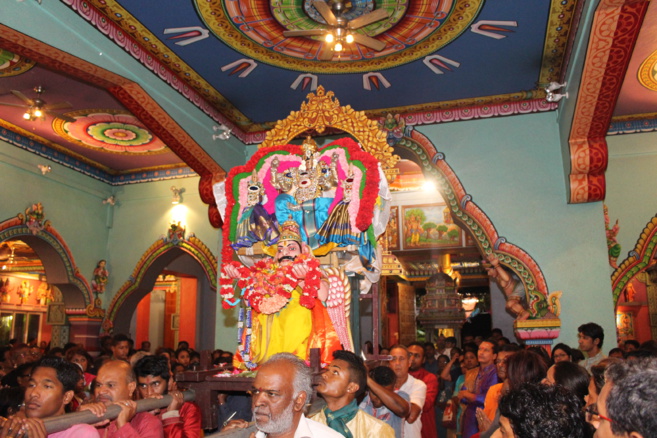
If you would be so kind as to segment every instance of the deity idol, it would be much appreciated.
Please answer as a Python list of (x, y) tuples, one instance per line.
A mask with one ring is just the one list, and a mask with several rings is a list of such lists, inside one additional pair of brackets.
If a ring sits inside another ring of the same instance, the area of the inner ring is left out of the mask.
[(259, 261), (249, 268), (234, 261), (224, 266), (222, 276), (238, 280), (238, 287), (243, 289), (242, 296), (248, 305), (240, 318), (240, 344), (236, 357), (237, 365), (254, 368), (272, 355), (281, 352), (290, 352), (306, 360), (310, 348), (321, 348), (321, 361), (329, 363), (334, 350), (342, 349), (340, 340), (323, 303), (329, 299), (329, 284), (319, 267), (319, 261), (314, 258), (308, 245), (303, 242), (297, 222), (289, 219), (282, 224), (274, 258)]

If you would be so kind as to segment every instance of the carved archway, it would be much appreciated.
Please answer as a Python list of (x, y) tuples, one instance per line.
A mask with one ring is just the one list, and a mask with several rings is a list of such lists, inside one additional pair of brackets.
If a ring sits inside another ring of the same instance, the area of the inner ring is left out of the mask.
[(515, 272), (524, 283), (532, 317), (537, 318), (543, 317), (548, 311), (548, 291), (546, 281), (540, 268), (529, 254), (503, 237), (498, 234), (492, 222), (467, 192), (453, 170), (446, 161), (443, 153), (437, 151), (434, 145), (427, 137), (411, 128), (409, 132), (395, 144), (395, 148), (403, 148), (413, 154), (426, 175), (436, 180), (440, 193), (450, 209), (455, 220), (464, 228), (469, 230), (475, 238), (476, 244), (483, 255), (495, 254), (501, 262)]
[(166, 238), (160, 239), (151, 245), (144, 253), (138, 262), (132, 274), (116, 293), (107, 310), (107, 315), (102, 327), (103, 331), (108, 333), (114, 330), (126, 333), (128, 330), (132, 313), (141, 299), (149, 293), (157, 277), (168, 264), (183, 254), (188, 254), (201, 266), (207, 277), (212, 289), (216, 291), (217, 281), (217, 259), (206, 245), (199, 239), (192, 235), (187, 239), (180, 239), (170, 235)]
[[(538, 265), (528, 253), (498, 234), (493, 224), (483, 211), (473, 201), (454, 172), (445, 160), (444, 154), (440, 153), (428, 138), (415, 130), (411, 130), (409, 135), (403, 137), (400, 144), (415, 154), (426, 175), (433, 177), (438, 183), (441, 194), (449, 206), (456, 221), (469, 230), (475, 238), (481, 252), (486, 255), (493, 253), (500, 259), (501, 263), (513, 270), (522, 280), (525, 285), (532, 318), (541, 318), (548, 313), (548, 291), (545, 279)], [(342, 106), (331, 91), (325, 92), (324, 87), (318, 86), (316, 94), (312, 93), (307, 94), (308, 101), (301, 104), (301, 110), (291, 112), (289, 116), (276, 124), (275, 128), (268, 132), (265, 141), (258, 147), (263, 148), (290, 143), (295, 137), (315, 131), (321, 134), (328, 129), (343, 131), (353, 136), (365, 150), (377, 158), (380, 162), (384, 171), (391, 170), (399, 159), (394, 150), (387, 142), (386, 135), (375, 120), (369, 120), (363, 111), (356, 111), (349, 106)]]
[(642, 272), (649, 267), (653, 258), (657, 252), (657, 214), (648, 222), (642, 231), (633, 250), (628, 253), (628, 257), (620, 263), (617, 269), (613, 272), (611, 277), (614, 305), (615, 308), (621, 294), (630, 281), (638, 274)]
[(57, 287), (61, 290), (66, 306), (66, 315), (103, 316), (98, 314), (99, 309), (94, 309), (94, 299), (89, 283), (80, 273), (70, 250), (61, 236), (51, 224), (49, 220), (44, 220), (42, 209), (40, 219), (35, 219), (33, 207), (41, 208), (39, 204), (35, 204), (29, 209), (13, 218), (8, 219), (0, 223), (0, 242), (12, 239), (20, 239), (30, 246), (40, 258), (44, 266), (48, 283)]

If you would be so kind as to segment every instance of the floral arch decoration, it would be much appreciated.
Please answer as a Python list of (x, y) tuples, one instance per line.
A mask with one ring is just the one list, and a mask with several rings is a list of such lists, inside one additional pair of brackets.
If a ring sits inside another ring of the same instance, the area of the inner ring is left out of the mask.
[(166, 237), (159, 239), (148, 248), (137, 263), (133, 273), (117, 292), (108, 307), (107, 314), (102, 326), (103, 332), (108, 333), (112, 331), (117, 314), (126, 300), (140, 287), (144, 276), (159, 257), (172, 250), (177, 248), (188, 254), (199, 263), (209, 280), (212, 289), (216, 291), (217, 283), (217, 259), (208, 247), (199, 239), (192, 234), (188, 238), (184, 238), (184, 230), (177, 224), (172, 224)]
[(642, 231), (637, 241), (633, 250), (628, 253), (628, 257), (620, 263), (617, 269), (613, 272), (611, 276), (614, 305), (616, 307), (620, 295), (631, 280), (639, 273), (643, 271), (651, 265), (651, 261), (657, 252), (657, 215), (650, 220)]
[(505, 237), (499, 236), (493, 224), (477, 204), (472, 200), (472, 196), (466, 192), (458, 177), (446, 161), (443, 153), (437, 151), (433, 143), (423, 134), (409, 127), (404, 136), (395, 140), (394, 148), (403, 148), (412, 153), (423, 170), (424, 174), (434, 179), (438, 184), (438, 188), (451, 211), (455, 221), (472, 233), (481, 252), (486, 255), (493, 253), (498, 257), (501, 263), (513, 270), (524, 283), (532, 319), (542, 318), (550, 311), (558, 315), (559, 311), (557, 300), (550, 297), (545, 279), (540, 268), (529, 254), (517, 246), (507, 241)]
[[(27, 208), (24, 214), (20, 213), (16, 217), (0, 222), (0, 242), (11, 239), (19, 238), (31, 246), (55, 255), (53, 259), (57, 260), (52, 267), (55, 272), (54, 278), (50, 282), (57, 285), (64, 294), (65, 300), (68, 299), (66, 310), (67, 315), (95, 317), (102, 317), (104, 312), (96, 306), (90, 285), (86, 279), (81, 275), (70, 250), (62, 237), (45, 217), (42, 204), (36, 203)], [(75, 290), (79, 291), (80, 298), (71, 306), (70, 299)], [(62, 284), (67, 284), (74, 287), (62, 287)]]

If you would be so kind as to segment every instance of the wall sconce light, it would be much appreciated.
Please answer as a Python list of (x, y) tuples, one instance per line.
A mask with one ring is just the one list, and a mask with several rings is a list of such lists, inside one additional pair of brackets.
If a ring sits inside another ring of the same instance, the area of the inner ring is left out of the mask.
[(219, 124), (221, 125), (215, 125), (214, 124), (213, 129), (216, 133), (218, 131), (223, 131), (219, 134), (216, 134), (212, 135), (212, 139), (215, 140), (217, 139), (226, 140), (230, 139), (232, 130), (227, 126), (223, 124)]
[(550, 82), (546, 88), (545, 86), (546, 96), (546, 102), (556, 102), (560, 101), (564, 97), (568, 98), (568, 91), (564, 94), (556, 92), (558, 90), (567, 86), (567, 81), (562, 84), (555, 82)]
[(115, 206), (117, 201), (114, 195), (112, 195), (102, 201), (103, 204), (108, 204), (112, 206)]
[(173, 193), (172, 204), (176, 205), (182, 202), (182, 194), (185, 190), (186, 189), (182, 188), (179, 189), (172, 185), (171, 190)]
[(43, 176), (52, 171), (52, 169), (50, 165), (46, 165), (38, 164), (40, 165), (37, 165)]

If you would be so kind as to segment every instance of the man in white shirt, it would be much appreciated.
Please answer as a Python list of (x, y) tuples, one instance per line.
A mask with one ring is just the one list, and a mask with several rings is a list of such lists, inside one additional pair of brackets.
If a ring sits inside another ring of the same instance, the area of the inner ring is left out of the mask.
[(396, 377), (395, 390), (403, 391), (410, 396), (410, 401), (411, 405), (410, 412), (405, 420), (403, 428), (403, 434), (404, 438), (420, 438), (422, 426), (420, 416), (426, 397), (427, 388), (425, 383), (409, 375), (410, 363), (410, 354), (407, 348), (401, 344), (397, 344), (390, 348), (390, 355), (392, 358), (389, 365), (395, 373)]
[[(304, 413), (306, 406), (312, 395), (312, 370), (300, 359), (290, 353), (279, 353), (270, 357), (265, 363), (260, 366), (251, 390), (252, 398), (252, 409), (257, 430), (255, 438), (343, 438), (341, 434), (326, 426), (305, 417)], [(222, 431), (237, 428), (248, 428), (248, 423), (242, 420), (232, 420)]]
[(598, 364), (605, 357), (602, 352), (602, 348), (604, 337), (604, 332), (602, 327), (595, 323), (592, 322), (585, 324), (578, 327), (578, 339), (579, 349), (587, 355), (587, 359), (584, 360), (581, 365), (590, 373), (591, 371), (591, 367)]

